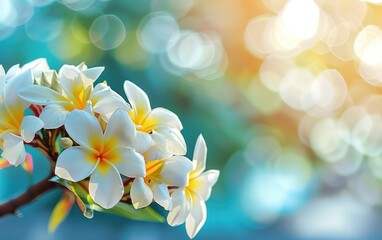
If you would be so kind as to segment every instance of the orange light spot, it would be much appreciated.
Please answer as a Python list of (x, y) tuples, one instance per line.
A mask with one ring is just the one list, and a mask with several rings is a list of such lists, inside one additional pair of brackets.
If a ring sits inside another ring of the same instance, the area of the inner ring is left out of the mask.
[(26, 172), (27, 171), (28, 173), (32, 173), (33, 171), (33, 158), (31, 154), (27, 153), (26, 156), (25, 161), (22, 165), (22, 166)]
[(0, 161), (0, 171), (2, 169), (10, 166), (9, 162), (5, 159), (1, 158)]

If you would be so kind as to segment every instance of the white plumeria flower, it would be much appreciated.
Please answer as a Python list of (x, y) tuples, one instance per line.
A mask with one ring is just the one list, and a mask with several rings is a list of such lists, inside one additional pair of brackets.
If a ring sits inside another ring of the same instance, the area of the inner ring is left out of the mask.
[(145, 92), (133, 83), (129, 81), (125, 81), (124, 86), (124, 90), (129, 102), (131, 105), (131, 110), (129, 110), (129, 114), (136, 126), (137, 130), (137, 137), (135, 145), (134, 145), (138, 152), (142, 153), (148, 150), (150, 146), (155, 145), (159, 148), (169, 153), (177, 155), (184, 155), (186, 152), (186, 145), (183, 137), (180, 132), (183, 127), (178, 117), (172, 112), (163, 108), (157, 108), (151, 109), (150, 103), (148, 97)]
[(55, 174), (61, 178), (71, 181), (76, 182), (80, 181), (90, 176), (89, 187), (89, 193), (93, 200), (102, 207), (108, 209), (116, 205), (121, 199), (124, 193), (124, 186), (122, 182), (120, 174), (129, 177), (145, 177), (145, 164), (143, 156), (130, 147), (136, 135), (135, 127), (125, 110), (119, 109), (112, 114), (104, 132), (97, 118), (88, 112), (79, 110), (75, 110), (68, 114), (65, 121), (65, 128), (71, 138), (79, 145), (65, 149), (59, 156), (56, 165)]
[(27, 70), (28, 69), (32, 69), (34, 79), (36, 79), (40, 78), (43, 72), (51, 71), (46, 59), (44, 58), (39, 58), (22, 66), (21, 71)]
[(37, 78), (41, 76), (42, 72), (51, 70), (50, 69), (49, 66), (45, 58), (40, 58), (27, 63), (21, 67), (20, 68), (19, 64), (14, 65), (8, 70), (7, 74), (6, 74), (8, 78), (12, 77), (20, 73), (30, 69), (32, 70), (33, 76), (35, 78)]
[(171, 210), (171, 198), (168, 190), (168, 186), (176, 186), (178, 187), (188, 185), (188, 174), (192, 169), (192, 162), (184, 156), (169, 156), (165, 153), (162, 153), (156, 149), (152, 149), (145, 154), (146, 166), (146, 177), (135, 178), (132, 184), (130, 194), (133, 205), (136, 209), (145, 207), (152, 203), (153, 199), (166, 210)]
[[(28, 70), (32, 70), (33, 78), (37, 78), (41, 77), (42, 72), (47, 71), (49, 71), (49, 67), (46, 61), (46, 59), (40, 58), (26, 64), (20, 68), (21, 67), (17, 64), (12, 66), (5, 74), (5, 72), (1, 64), (0, 67), (0, 93), (1, 96), (4, 88), (5, 81), (10, 78), (15, 76), (20, 73)], [(0, 101), (1, 99), (2, 95), (1, 97), (0, 95)]]
[(197, 234), (206, 221), (207, 215), (205, 201), (207, 201), (211, 193), (211, 189), (216, 182), (219, 176), (219, 170), (211, 170), (204, 172), (206, 163), (207, 147), (201, 134), (198, 138), (195, 148), (193, 158), (193, 169), (190, 173), (188, 186), (180, 188), (174, 191), (171, 196), (172, 198), (172, 209), (167, 218), (168, 223), (172, 226), (176, 226), (186, 222), (186, 230), (189, 237), (192, 238)]
[(26, 157), (24, 142), (29, 143), (34, 139), (35, 133), (43, 127), (43, 122), (38, 118), (34, 116), (24, 116), (25, 109), (30, 105), (17, 96), (17, 91), (22, 88), (33, 84), (33, 73), (31, 68), (23, 71), (20, 70), (18, 64), (10, 69), (6, 75), (4, 69), (0, 66), (0, 83), (1, 88), (0, 109), (0, 146), (3, 151), (1, 156), (9, 161), (10, 164), (17, 166), (25, 161)]
[(35, 85), (30, 86), (19, 91), (18, 93), (20, 97), (31, 103), (41, 105), (46, 105), (39, 118), (44, 122), (44, 128), (49, 129), (55, 129), (63, 125), (67, 114), (75, 109), (82, 110), (86, 108), (88, 104), (88, 101), (91, 101), (93, 107), (93, 111), (99, 114), (107, 120), (116, 109), (121, 108), (129, 109), (127, 103), (116, 93), (103, 83), (99, 84), (93, 88), (93, 84), (100, 75), (104, 69), (104, 67), (98, 67), (87, 69), (85, 64), (78, 67), (70, 65), (64, 65), (59, 71), (58, 76), (61, 88), (61, 93), (45, 86)]

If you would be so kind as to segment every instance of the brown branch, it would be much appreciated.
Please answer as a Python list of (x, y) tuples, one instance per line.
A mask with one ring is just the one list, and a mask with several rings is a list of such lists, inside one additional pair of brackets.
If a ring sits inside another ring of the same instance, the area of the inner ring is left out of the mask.
[[(43, 154), (50, 159), (51, 166), (50, 175), (38, 183), (28, 188), (27, 191), (17, 197), (10, 200), (0, 205), (0, 217), (10, 214), (16, 214), (18, 209), (19, 208), (27, 204), (28, 204), (42, 195), (57, 187), (61, 187), (57, 183), (49, 181), (54, 175), (54, 170), (55, 164), (53, 163), (57, 161), (59, 153), (55, 151), (55, 146), (56, 140), (58, 136), (59, 130), (52, 130), (54, 131), (46, 130), (42, 130), (42, 136), (36, 133), (33, 141), (28, 144), (36, 148), (40, 149)], [(32, 105), (31, 109), (36, 113), (40, 112), (43, 110), (36, 105)], [(46, 138), (43, 137), (46, 136)]]
[(0, 217), (4, 216), (8, 214), (16, 214), (17, 210), (21, 207), (29, 203), (35, 199), (56, 187), (57, 187), (57, 184), (48, 180), (52, 177), (50, 176), (36, 184), (32, 186), (24, 193), (17, 197), (13, 199), (8, 201), (0, 206)]

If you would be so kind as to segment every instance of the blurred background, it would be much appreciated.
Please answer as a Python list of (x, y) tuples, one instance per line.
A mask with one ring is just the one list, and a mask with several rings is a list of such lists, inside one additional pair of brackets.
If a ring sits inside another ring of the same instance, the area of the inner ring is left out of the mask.
[[(221, 170), (220, 178), (207, 204), (208, 220), (195, 239), (379, 239), (382, 234), (382, 91), (382, 0), (166, 0), (114, 1), (108, 0), (0, 0), (0, 63), (7, 69), (17, 63), (24, 64), (40, 57), (47, 58), (50, 67), (58, 70), (64, 63), (77, 65), (84, 60), (88, 66), (106, 66), (99, 81), (107, 80), (113, 89), (123, 95), (123, 80), (131, 80), (147, 92), (154, 107), (162, 106), (178, 114), (184, 126), (183, 132), (188, 146), (188, 157), (192, 156), (193, 148), (199, 132), (204, 135), (208, 148), (207, 168)], [(122, 239), (154, 240), (159, 239), (188, 239), (183, 225), (174, 229), (164, 224), (131, 221), (118, 217), (97, 213), (92, 220), (85, 219), (75, 206), (66, 221), (52, 235), (47, 232), (48, 216), (61, 195), (57, 190), (22, 209), (22, 219), (10, 216), (0, 219), (0, 239)], [(30, 184), (43, 178), (49, 170), (47, 163), (34, 152), (36, 174), (32, 179), (20, 168), (10, 168), (0, 171), (0, 203), (23, 192)]]

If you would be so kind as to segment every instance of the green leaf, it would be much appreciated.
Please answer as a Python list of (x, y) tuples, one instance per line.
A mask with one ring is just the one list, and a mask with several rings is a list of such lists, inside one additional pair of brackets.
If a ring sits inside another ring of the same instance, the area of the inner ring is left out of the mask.
[[(89, 218), (93, 218), (93, 210), (100, 212), (117, 215), (134, 220), (149, 221), (160, 222), (164, 222), (164, 218), (158, 213), (150, 207), (139, 209), (135, 209), (132, 205), (121, 202), (120, 201), (117, 205), (110, 209), (105, 209), (96, 204), (90, 196), (86, 189), (88, 189), (82, 185), (87, 182), (82, 182), (83, 184), (71, 182), (65, 180), (55, 176), (50, 180), (60, 184), (64, 186), (70, 190), (76, 197), (77, 204), (83, 213), (85, 217)], [(130, 190), (131, 185), (125, 186), (125, 190)]]
[(153, 209), (150, 207), (143, 208), (141, 209), (136, 209), (131, 205), (125, 203), (119, 202), (117, 205), (110, 209), (104, 209), (100, 207), (97, 205), (92, 206), (94, 210), (101, 212), (118, 215), (124, 217), (134, 220), (149, 221), (160, 222), (164, 222), (164, 218), (158, 213)]
[(83, 213), (84, 216), (89, 219), (93, 218), (94, 213), (93, 212), (92, 205), (96, 204), (93, 201), (88, 193), (81, 184), (68, 181), (60, 178), (56, 176), (55, 176), (50, 179), (50, 181), (56, 182), (64, 186), (73, 193), (76, 197), (76, 202), (78, 206)]
[(62, 197), (57, 204), (53, 210), (50, 217), (48, 227), (48, 231), (50, 232), (54, 232), (57, 227), (64, 221), (71, 209), (73, 205), (75, 198), (73, 194), (69, 191), (65, 190)]

